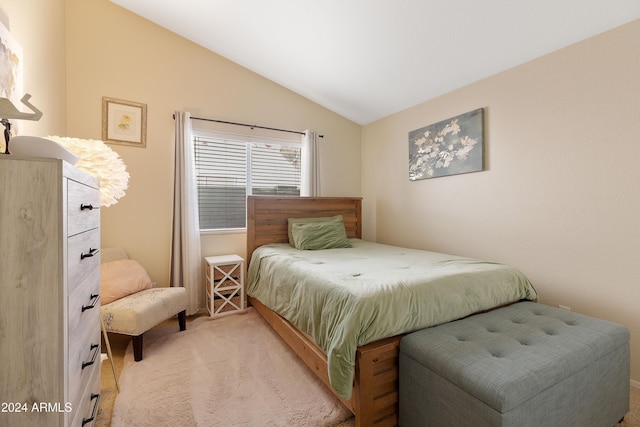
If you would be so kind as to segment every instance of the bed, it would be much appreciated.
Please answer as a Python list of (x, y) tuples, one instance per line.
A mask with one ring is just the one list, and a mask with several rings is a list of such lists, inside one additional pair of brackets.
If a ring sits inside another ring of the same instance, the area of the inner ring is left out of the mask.
[[(535, 290), (521, 273), (511, 267), (446, 255), (362, 242), (361, 198), (323, 198), (248, 196), (247, 257), (250, 261), (247, 284), (249, 302), (325, 384), (354, 413), (356, 426), (397, 426), (398, 396), (398, 353), (400, 339), (404, 333), (442, 323), (524, 299), (536, 299)], [(298, 250), (290, 246), (289, 218), (334, 218), (340, 216), (350, 247), (315, 251)], [(425, 285), (416, 282), (413, 270), (430, 277), (429, 271), (440, 270), (447, 272), (443, 277), (429, 278), (427, 288), (448, 289), (445, 293), (439, 290), (436, 297), (426, 299), (422, 289)], [(478, 297), (472, 283), (486, 283), (488, 287), (494, 280), (499, 284)], [(426, 300), (435, 300), (440, 308), (426, 308), (420, 305)], [(495, 269), (505, 271), (509, 279), (495, 279)], [(312, 302), (310, 308), (301, 306), (306, 299)], [(423, 254), (429, 255), (429, 261), (422, 261)], [(487, 299), (476, 305), (477, 298)], [(458, 287), (457, 293), (449, 290)], [(437, 317), (431, 312), (441, 312)], [(515, 284), (508, 284), (514, 278)]]

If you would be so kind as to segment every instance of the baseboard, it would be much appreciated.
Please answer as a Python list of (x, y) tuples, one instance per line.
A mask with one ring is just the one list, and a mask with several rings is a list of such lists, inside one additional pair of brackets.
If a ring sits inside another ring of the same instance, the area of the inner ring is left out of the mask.
[(631, 387), (637, 388), (640, 389), (640, 381), (630, 380), (630, 383)]

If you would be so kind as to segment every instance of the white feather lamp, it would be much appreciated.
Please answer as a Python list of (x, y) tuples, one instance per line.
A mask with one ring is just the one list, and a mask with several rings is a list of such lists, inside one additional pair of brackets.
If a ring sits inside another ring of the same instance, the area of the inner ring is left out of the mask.
[(80, 159), (75, 166), (80, 169), (97, 177), (100, 183), (100, 205), (106, 207), (117, 203), (125, 194), (130, 176), (123, 161), (117, 153), (100, 140), (83, 139), (54, 136), (47, 136), (46, 138), (58, 143), (79, 157)]

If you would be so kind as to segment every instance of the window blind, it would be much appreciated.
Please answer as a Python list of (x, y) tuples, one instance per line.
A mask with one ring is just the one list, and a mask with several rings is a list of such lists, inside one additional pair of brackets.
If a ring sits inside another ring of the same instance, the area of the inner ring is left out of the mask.
[(199, 221), (201, 230), (242, 228), (246, 227), (246, 196), (250, 194), (263, 195), (291, 195), (296, 196), (300, 194), (300, 172), (301, 160), (300, 145), (281, 141), (256, 142), (240, 137), (220, 137), (199, 132), (194, 138), (196, 180), (198, 189)]

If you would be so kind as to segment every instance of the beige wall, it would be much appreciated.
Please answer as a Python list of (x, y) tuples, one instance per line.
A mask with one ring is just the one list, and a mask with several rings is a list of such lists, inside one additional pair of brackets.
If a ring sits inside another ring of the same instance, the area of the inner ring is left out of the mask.
[[(130, 186), (126, 196), (116, 205), (102, 209), (102, 246), (120, 245), (125, 247), (147, 267), (153, 279), (162, 285), (169, 282), (169, 269), (173, 173), (173, 112), (177, 110), (189, 111), (195, 116), (215, 118), (296, 130), (312, 129), (326, 134), (322, 144), (321, 161), (324, 167), (323, 193), (327, 195), (360, 195), (360, 139), (361, 127), (247, 70), (123, 9), (107, 0), (67, 0), (67, 33), (68, 69), (67, 92), (68, 136), (101, 139), (101, 100), (103, 96), (145, 103), (148, 108), (147, 149), (112, 145), (123, 158), (131, 175)], [(226, 235), (202, 236), (203, 256), (230, 253), (245, 254), (245, 234)], [(249, 129), (235, 127), (234, 131), (245, 132)]]
[[(363, 127), (362, 157), (365, 237), (382, 242), (482, 258), (515, 265), (528, 275), (538, 290), (542, 303), (569, 305), (573, 310), (624, 324), (632, 331), (632, 379), (640, 381), (640, 195), (640, 20)], [(479, 107), (486, 108), (486, 171), (413, 182), (408, 181), (408, 132)]]

